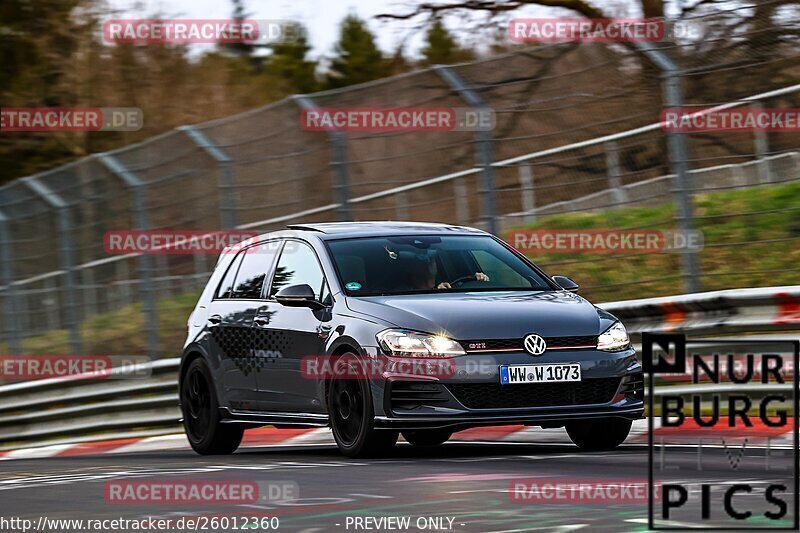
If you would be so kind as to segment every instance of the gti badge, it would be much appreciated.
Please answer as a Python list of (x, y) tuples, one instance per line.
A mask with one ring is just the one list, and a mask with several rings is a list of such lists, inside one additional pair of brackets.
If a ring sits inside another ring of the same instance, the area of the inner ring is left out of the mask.
[(535, 356), (541, 355), (545, 352), (547, 347), (544, 339), (540, 335), (532, 334), (525, 337), (524, 342), (524, 348), (531, 354)]

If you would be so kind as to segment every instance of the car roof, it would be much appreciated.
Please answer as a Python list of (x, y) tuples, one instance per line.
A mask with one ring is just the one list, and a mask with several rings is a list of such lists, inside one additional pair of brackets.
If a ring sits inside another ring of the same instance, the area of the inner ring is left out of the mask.
[[(441, 235), (445, 234), (478, 235), (489, 235), (480, 229), (463, 226), (437, 223), (415, 222), (377, 221), (371, 222), (343, 222), (321, 223), (295, 224), (287, 225), (287, 229), (274, 231), (258, 235), (257, 240), (263, 240), (283, 238), (302, 238), (314, 240), (327, 240), (364, 237), (375, 237), (399, 235)], [(226, 254), (242, 246), (238, 244), (234, 246), (226, 247), (220, 257), (220, 261)]]
[(301, 232), (313, 232), (323, 239), (336, 238), (418, 234), (486, 234), (477, 228), (438, 223), (414, 222), (384, 221), (370, 221), (368, 222), (343, 222), (321, 223), (295, 224), (287, 225), (288, 229)]

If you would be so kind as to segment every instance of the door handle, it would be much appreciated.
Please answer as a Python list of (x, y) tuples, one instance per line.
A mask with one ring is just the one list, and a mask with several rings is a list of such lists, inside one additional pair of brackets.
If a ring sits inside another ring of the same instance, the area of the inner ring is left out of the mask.
[(208, 323), (214, 325), (220, 324), (222, 320), (221, 316), (217, 314), (216, 314), (209, 316), (207, 320)]

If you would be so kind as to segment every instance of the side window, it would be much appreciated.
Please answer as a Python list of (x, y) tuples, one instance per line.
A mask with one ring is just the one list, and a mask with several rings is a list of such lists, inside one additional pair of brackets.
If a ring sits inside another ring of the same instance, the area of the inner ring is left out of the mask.
[(218, 299), (232, 298), (234, 280), (245, 252), (239, 252), (230, 264), (229, 268), (223, 277), (223, 279), (218, 288), (215, 298)]
[(244, 258), (237, 274), (232, 297), (238, 299), (260, 299), (262, 296), (262, 289), (268, 272), (270, 272), (276, 253), (276, 247), (271, 243), (264, 244), (255, 246), (248, 248), (245, 252)]
[(270, 299), (284, 287), (301, 284), (308, 284), (314, 291), (317, 299), (321, 299), (324, 281), (324, 276), (315, 253), (309, 245), (296, 241), (287, 241), (282, 252), (275, 271), (270, 292)]

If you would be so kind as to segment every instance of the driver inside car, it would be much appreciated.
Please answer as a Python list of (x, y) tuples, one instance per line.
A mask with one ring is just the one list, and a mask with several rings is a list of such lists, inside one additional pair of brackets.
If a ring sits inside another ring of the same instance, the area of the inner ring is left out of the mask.
[[(436, 261), (433, 257), (426, 255), (416, 256), (416, 259), (409, 267), (411, 271), (412, 288), (417, 290), (440, 289), (449, 289), (453, 288), (452, 283), (445, 281), (436, 284), (436, 279), (438, 271)], [(482, 272), (477, 272), (472, 276), (458, 279), (465, 281), (490, 281), (489, 276)]]

